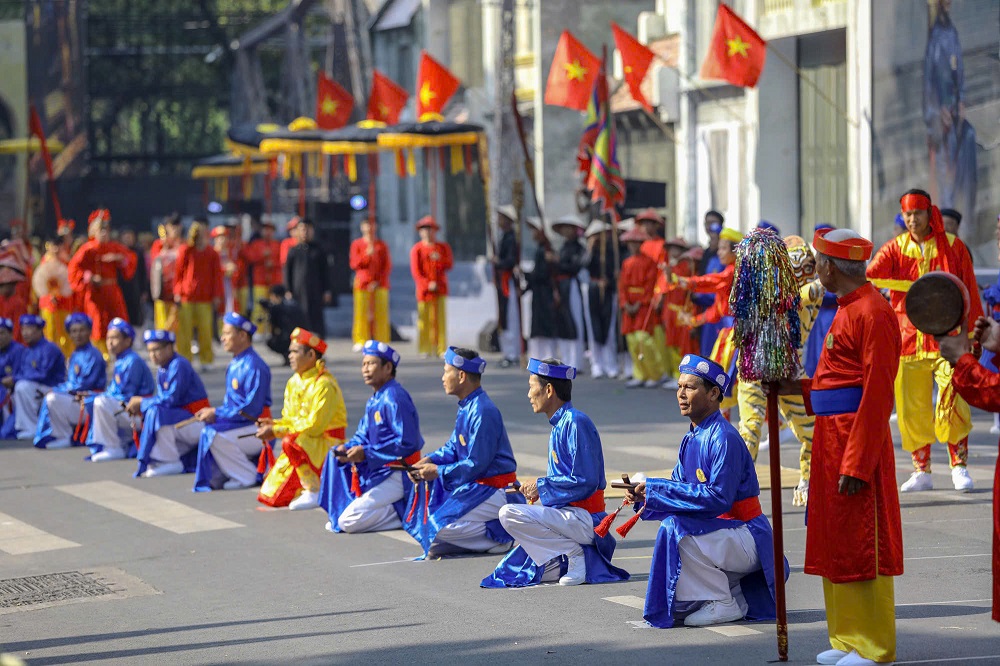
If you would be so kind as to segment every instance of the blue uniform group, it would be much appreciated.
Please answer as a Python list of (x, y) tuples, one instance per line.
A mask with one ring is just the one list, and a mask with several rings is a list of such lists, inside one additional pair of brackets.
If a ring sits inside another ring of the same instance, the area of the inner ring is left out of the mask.
[[(155, 383), (149, 367), (133, 349), (129, 348), (117, 355), (114, 366), (112, 380), (102, 395), (95, 398), (93, 407), (94, 415), (86, 442), (93, 455), (102, 451), (107, 447), (123, 448), (127, 446), (119, 432), (115, 417), (134, 396), (152, 396), (155, 391)], [(110, 414), (102, 413), (111, 410)]]
[(38, 417), (45, 393), (66, 380), (66, 359), (58, 345), (43, 337), (34, 344), (26, 346), (22, 361), (14, 370), (15, 387), (14, 392), (16, 437), (20, 439), (33, 439), (36, 433)]
[[(94, 394), (104, 390), (107, 379), (106, 362), (100, 351), (88, 341), (85, 345), (76, 348), (70, 356), (65, 380), (54, 386), (41, 405), (33, 445), (38, 448), (45, 448), (54, 443), (60, 444), (64, 433), (54, 432), (50, 410), (76, 410), (76, 414), (56, 416), (57, 419), (69, 416), (68, 420), (75, 425), (82, 422), (84, 432), (75, 434), (73, 444), (82, 446), (87, 440), (87, 425), (93, 404)], [(68, 397), (81, 394), (82, 403), (79, 407), (71, 400), (60, 399), (59, 396)]]

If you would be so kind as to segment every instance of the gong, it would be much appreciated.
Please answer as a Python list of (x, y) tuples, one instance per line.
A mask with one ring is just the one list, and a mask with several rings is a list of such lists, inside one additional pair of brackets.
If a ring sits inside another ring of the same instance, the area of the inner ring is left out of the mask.
[(948, 335), (959, 329), (968, 317), (970, 296), (965, 286), (957, 276), (946, 272), (935, 271), (927, 273), (914, 282), (905, 296), (906, 314), (916, 328), (927, 335), (936, 336)]

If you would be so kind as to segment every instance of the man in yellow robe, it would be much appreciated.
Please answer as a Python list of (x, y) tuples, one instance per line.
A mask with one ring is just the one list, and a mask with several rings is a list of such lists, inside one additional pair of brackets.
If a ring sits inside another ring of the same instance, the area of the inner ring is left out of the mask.
[[(286, 385), (281, 416), (278, 420), (262, 419), (258, 421), (257, 438), (266, 441), (277, 438), (282, 439), (282, 451), (263, 481), (257, 501), (272, 506), (287, 506), (292, 510), (304, 510), (318, 507), (321, 472), (328, 450), (344, 442), (347, 413), (342, 393), (336, 380), (326, 368), (323, 357), (328, 345), (316, 335), (299, 327), (290, 334), (289, 362), (294, 373)], [(267, 455), (271, 448), (265, 447), (263, 455)]]

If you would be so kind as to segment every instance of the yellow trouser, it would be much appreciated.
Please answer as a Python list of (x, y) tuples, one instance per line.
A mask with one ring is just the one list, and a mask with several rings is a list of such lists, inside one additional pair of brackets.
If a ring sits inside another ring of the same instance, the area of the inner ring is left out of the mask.
[(214, 361), (214, 353), (212, 347), (213, 322), (214, 314), (212, 302), (185, 302), (180, 305), (178, 313), (177, 346), (177, 351), (188, 360), (193, 360), (191, 348), (193, 336), (193, 329), (197, 329), (199, 349), (199, 360), (206, 365)]
[(654, 338), (645, 331), (636, 331), (626, 335), (626, 343), (633, 362), (633, 378), (643, 381), (656, 380), (661, 376), (659, 359)]
[(154, 329), (171, 330), (176, 331), (177, 325), (178, 307), (176, 303), (160, 300), (154, 300)]
[[(653, 379), (658, 379), (666, 374), (673, 375), (673, 371), (677, 366), (671, 367), (668, 355), (668, 349), (666, 343), (665, 328), (661, 325), (655, 325), (653, 335), (654, 342), (657, 352), (657, 369), (660, 373)], [(655, 310), (652, 314), (658, 316)]]
[[(937, 441), (954, 444), (968, 436), (972, 428), (970, 407), (951, 387), (952, 366), (943, 358), (932, 358), (919, 360), (901, 361), (895, 382), (895, 402), (903, 449), (911, 453)], [(932, 411), (933, 395), (933, 386), (936, 382), (939, 391), (938, 402)], [(947, 409), (953, 400), (953, 408)]]
[(251, 319), (257, 326), (259, 331), (263, 336), (268, 337), (270, 329), (267, 312), (260, 304), (260, 300), (267, 300), (269, 293), (269, 287), (257, 285), (253, 285), (253, 305), (251, 315)]
[(371, 292), (355, 288), (353, 292), (354, 306), (353, 339), (355, 344), (364, 344), (369, 338), (389, 343), (391, 337), (389, 317), (388, 291), (384, 288), (377, 288), (374, 293), (374, 321), (372, 326), (369, 322), (369, 300)]
[(41, 315), (45, 323), (44, 332), (46, 337), (60, 347), (67, 360), (74, 350), (74, 346), (67, 333), (65, 326), (65, 319), (70, 314), (68, 311), (60, 310), (51, 311), (45, 310), (41, 310)]
[[(763, 423), (766, 418), (766, 397), (759, 383), (740, 381), (738, 395), (740, 421), (738, 429), (755, 461), (757, 460)], [(801, 444), (800, 455), (800, 479), (809, 480), (812, 442), (816, 417), (807, 415), (802, 396), (778, 396), (778, 409)]]
[(680, 364), (681, 358), (680, 348), (675, 346), (665, 346), (663, 354), (665, 373), (675, 378), (679, 377), (678, 369)]
[(438, 296), (429, 301), (417, 303), (418, 313), (417, 327), (418, 335), (417, 351), (421, 354), (443, 355), (447, 349), (446, 304), (447, 296)]
[(836, 584), (823, 577), (823, 587), (829, 637), (832, 648), (846, 652), (857, 651), (860, 656), (878, 662), (890, 662), (896, 659), (896, 640), (893, 577), (879, 575), (873, 580)]

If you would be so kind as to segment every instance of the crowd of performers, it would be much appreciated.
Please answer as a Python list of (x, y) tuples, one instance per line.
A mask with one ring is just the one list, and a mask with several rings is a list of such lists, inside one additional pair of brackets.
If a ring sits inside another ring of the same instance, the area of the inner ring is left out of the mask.
[[(135, 270), (126, 248), (107, 239), (107, 222), (100, 214), (91, 221), (92, 236), (70, 260), (68, 273), (81, 307), (64, 318), (70, 358), (46, 334), (53, 321), (32, 313), (0, 318), (0, 357), (4, 436), (31, 440), (40, 449), (88, 446), (92, 463), (136, 458), (135, 477), (147, 478), (192, 472), (196, 492), (257, 487), (260, 503), (293, 510), (324, 509), (327, 531), (346, 534), (404, 528), (422, 547), (425, 558), (475, 553), (507, 554), (479, 584), (490, 589), (553, 583), (566, 586), (627, 580), (630, 574), (614, 565), (613, 521), (628, 506), (634, 514), (616, 530), (623, 538), (638, 520), (659, 521), (642, 617), (654, 627), (703, 626), (735, 621), (775, 619), (775, 557), (769, 520), (762, 514), (755, 466), (764, 390), (732, 373), (733, 343), (728, 305), (738, 233), (713, 226), (720, 271), (699, 275), (693, 261), (685, 266), (680, 242), (655, 241), (664, 253), (654, 260), (645, 253), (650, 235), (638, 225), (621, 236), (628, 252), (616, 286), (590, 290), (590, 306), (617, 297), (634, 372), (664, 354), (669, 361), (680, 413), (691, 421), (670, 478), (648, 478), (628, 487), (618, 511), (606, 513), (606, 477), (599, 427), (571, 401), (579, 368), (550, 354), (531, 356), (526, 369), (530, 408), (551, 423), (545, 476), (520, 478), (502, 415), (483, 387), (488, 363), (475, 350), (444, 346), (442, 386), (459, 403), (453, 433), (440, 448), (425, 450), (417, 409), (398, 375), (402, 357), (383, 336), (358, 342), (363, 381), (373, 392), (352, 432), (340, 387), (323, 360), (328, 347), (321, 332), (298, 326), (287, 335), (287, 357), (293, 374), (285, 387), (281, 414), (272, 414), (271, 370), (252, 345), (259, 323), (234, 309), (222, 317), (221, 344), (230, 356), (223, 399), (214, 407), (176, 332), (156, 324), (141, 336), (156, 376), (133, 349), (137, 331), (124, 315), (121, 294), (112, 290), (117, 271)], [(1000, 376), (980, 365), (973, 345), (1000, 354), (1000, 324), (985, 317), (975, 297), (961, 335), (936, 340), (913, 331), (901, 296), (929, 269), (953, 272), (976, 294), (968, 252), (958, 238), (943, 230), (941, 214), (924, 191), (912, 190), (900, 199), (907, 231), (873, 254), (873, 244), (849, 229), (818, 228), (811, 243), (792, 235), (784, 240), (801, 285), (803, 341), (817, 328), (828, 295), (836, 299), (812, 372), (780, 384), (780, 408), (795, 433), (810, 440), (808, 507), (805, 574), (821, 576), (831, 648), (816, 656), (819, 664), (857, 665), (893, 661), (896, 653), (893, 577), (902, 574), (903, 544), (890, 421), (894, 403), (916, 470), (902, 490), (929, 487), (930, 442), (947, 441), (954, 470), (964, 466), (970, 403), (1000, 410), (991, 387), (1000, 386)], [(420, 354), (438, 354), (450, 249), (435, 240), (436, 222), (425, 217), (410, 269), (424, 276)], [(350, 251), (363, 317), (355, 317), (356, 330), (372, 330), (387, 296), (388, 252), (369, 225)], [(527, 282), (559, 326), (561, 303), (574, 301), (572, 278), (540, 277), (565, 260), (579, 265), (605, 243), (565, 250), (576, 238), (563, 223), (567, 243), (555, 253), (538, 226), (539, 256)], [(188, 262), (208, 247), (195, 229), (177, 258), (180, 307), (159, 313), (199, 325), (198, 299), (185, 284)], [(674, 345), (669, 325), (693, 327), (699, 320), (722, 324), (709, 353)], [(1000, 511), (994, 486), (994, 619), (1000, 622)], [(706, 311), (693, 315), (688, 308), (693, 291), (717, 297)], [(505, 221), (497, 263), (515, 279), (518, 271), (502, 264), (513, 217)], [(724, 411), (733, 403), (740, 406), (741, 427), (732, 426)], [(657, 301), (682, 307), (656, 312), (657, 325), (647, 326)], [(931, 410), (932, 381), (939, 385), (940, 403)], [(179, 243), (177, 231), (167, 231), (162, 244)], [(559, 346), (578, 360), (582, 349)]]

